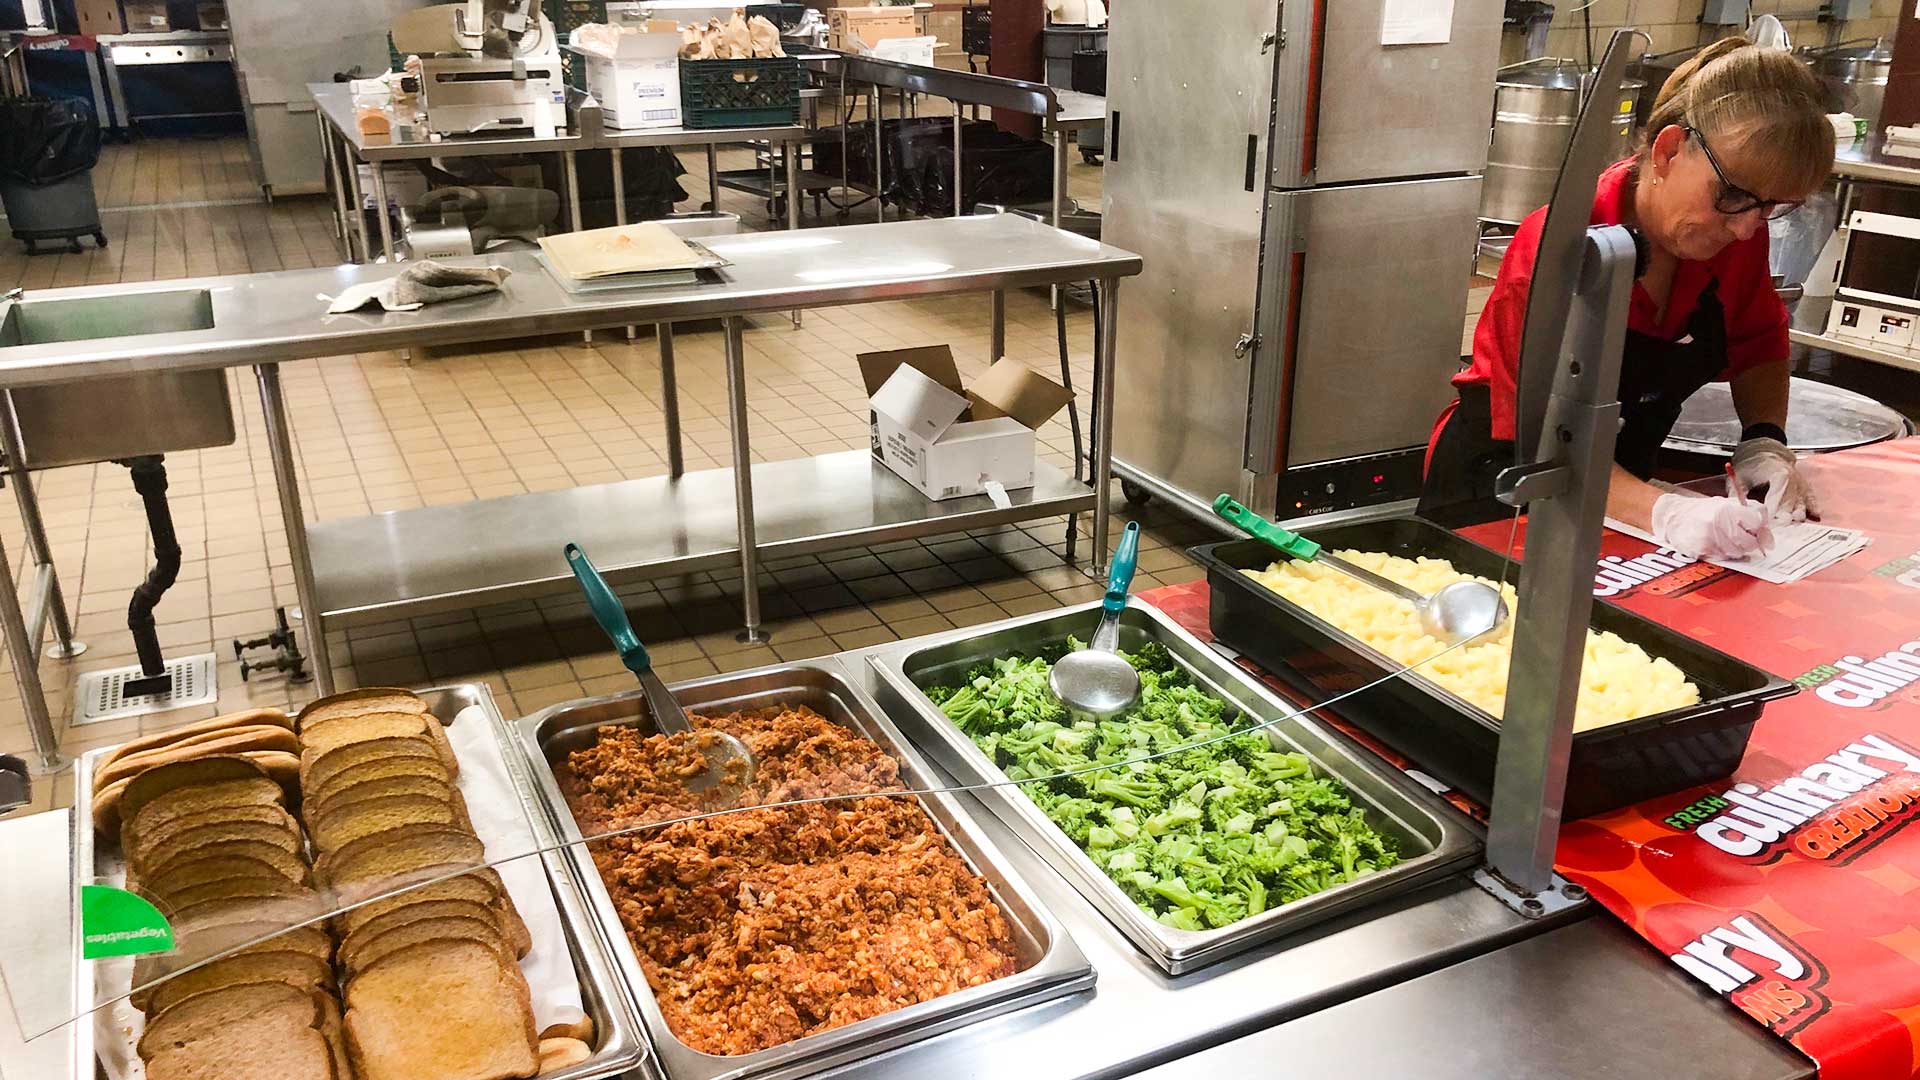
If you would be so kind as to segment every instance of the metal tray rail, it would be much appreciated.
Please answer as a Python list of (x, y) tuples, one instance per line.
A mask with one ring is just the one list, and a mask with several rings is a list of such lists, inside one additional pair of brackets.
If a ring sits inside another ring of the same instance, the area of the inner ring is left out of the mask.
[[(985, 880), (1013, 930), (1020, 968), (1012, 976), (747, 1055), (708, 1055), (685, 1044), (669, 1028), (560, 787), (554, 766), (572, 750), (592, 743), (594, 730), (607, 724), (652, 727), (641, 691), (637, 690), (561, 704), (519, 720), (519, 747), (588, 896), (592, 910), (636, 999), (657, 1060), (669, 1080), (784, 1080), (833, 1068), (985, 1019), (1092, 987), (1094, 970), (1066, 932), (951, 795), (922, 795), (918, 799), (957, 853)], [(877, 706), (830, 662), (789, 664), (674, 684), (673, 694), (688, 711), (729, 711), (777, 705), (804, 705), (876, 742), (898, 762), (901, 781), (914, 790), (937, 787), (937, 778)]]
[[(598, 934), (575, 868), (556, 850), (539, 854), (558, 908), (580, 984), (583, 1008), (595, 1023), (593, 1055), (581, 1064), (542, 1076), (540, 1080), (605, 1080), (641, 1070), (649, 1057), (632, 998), (623, 985), (603, 936)], [(458, 684), (415, 691), (443, 723), (450, 723), (465, 709), (480, 706), (542, 848), (552, 842), (541, 832), (543, 814), (515, 748), (511, 730), (484, 684)], [(91, 815), (85, 812), (84, 793), (90, 792), (96, 762), (115, 748), (107, 747), (87, 752), (74, 763), (74, 789), (81, 801), (73, 819), (74, 872), (102, 882), (124, 882), (125, 868), (117, 852), (97, 847)], [(79, 889), (73, 889), (73, 961), (78, 972), (74, 982), (75, 1080), (96, 1080), (95, 963), (81, 959)]]
[[(1698, 704), (1574, 734), (1564, 814), (1570, 821), (1723, 778), (1739, 764), (1753, 726), (1767, 702), (1797, 693), (1793, 684), (1653, 621), (1603, 601), (1594, 602), (1591, 628), (1610, 632), (1676, 665), (1702, 692)], [(1240, 570), (1268, 566), (1279, 554), (1257, 541), (1231, 541), (1198, 546), (1190, 554), (1208, 569), (1211, 592), (1210, 622), (1215, 638), (1311, 696), (1329, 696), (1356, 689), (1398, 670), (1400, 666), (1353, 636), (1246, 577)], [(1394, 678), (1342, 701), (1334, 711), (1484, 804), (1490, 799), (1500, 723), (1494, 716), (1424, 678)], [(1517, 582), (1522, 564), (1431, 523), (1407, 517), (1314, 531), (1313, 538), (1327, 547), (1446, 558), (1459, 570), (1494, 580), (1505, 568), (1509, 583)]]
[(922, 688), (959, 681), (972, 665), (1016, 653), (1028, 653), (1089, 631), (1099, 604), (1095, 602), (882, 647), (869, 656), (871, 664), (914, 724), (910, 735), (965, 785), (1001, 784), (974, 793), (1159, 966), (1171, 975), (1183, 974), (1394, 893), (1407, 891), (1472, 859), (1480, 848), (1477, 832), (1458, 813), (1404, 777), (1381, 770), (1265, 688), (1150, 606), (1132, 605), (1122, 615), (1120, 646), (1130, 650), (1149, 640), (1159, 642), (1204, 688), (1258, 722), (1279, 721), (1267, 730), (1277, 748), (1305, 753), (1320, 773), (1342, 781), (1373, 825), (1398, 841), (1405, 860), (1394, 867), (1278, 907), (1218, 930), (1188, 931), (1165, 926), (1141, 909), (1021, 791), (1005, 784), (1006, 775), (933, 705)]

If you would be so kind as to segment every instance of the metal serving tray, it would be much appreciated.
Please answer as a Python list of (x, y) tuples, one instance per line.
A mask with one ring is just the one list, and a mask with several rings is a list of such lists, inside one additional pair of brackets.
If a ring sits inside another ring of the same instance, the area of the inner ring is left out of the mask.
[[(601, 927), (639, 1004), (657, 1059), (670, 1080), (724, 1080), (752, 1076), (759, 1080), (799, 1077), (858, 1060), (990, 1017), (1080, 991), (1094, 984), (1094, 970), (1074, 942), (951, 796), (929, 795), (918, 800), (957, 852), (987, 883), (1012, 927), (1020, 966), (1015, 975), (748, 1055), (709, 1055), (684, 1044), (668, 1027), (585, 842), (568, 848)], [(817, 663), (798, 663), (712, 677), (672, 686), (675, 697), (689, 711), (729, 711), (783, 705), (804, 705), (876, 742), (898, 761), (901, 781), (915, 789), (939, 787), (935, 776), (875, 704), (835, 668)], [(562, 839), (577, 841), (583, 837), (557, 783), (556, 768), (570, 751), (593, 744), (595, 729), (609, 724), (654, 730), (641, 691), (637, 690), (553, 706), (519, 721), (521, 745)]]
[[(577, 870), (560, 850), (540, 854), (564, 927), (580, 986), (583, 1007), (595, 1025), (593, 1055), (582, 1064), (541, 1076), (541, 1080), (594, 1080), (625, 1075), (639, 1068), (648, 1056), (631, 995), (625, 991), (603, 938), (597, 932)], [(554, 842), (543, 828), (545, 817), (514, 746), (513, 735), (485, 684), (463, 684), (416, 691), (442, 723), (451, 724), (463, 710), (480, 707), (542, 847)], [(85, 753), (74, 765), (76, 808), (72, 816), (75, 873), (89, 867), (94, 881), (123, 885), (126, 869), (117, 850), (97, 845), (87, 799), (96, 763), (114, 748), (102, 748)], [(74, 1003), (76, 1051), (74, 1080), (95, 1080), (99, 1024), (91, 1013), (96, 1000), (95, 963), (81, 959), (79, 889), (74, 889), (73, 929)]]
[[(1320, 922), (1389, 893), (1405, 891), (1474, 858), (1480, 846), (1477, 835), (1453, 809), (1403, 777), (1380, 770), (1309, 719), (1289, 716), (1296, 711), (1155, 609), (1134, 604), (1121, 615), (1120, 648), (1129, 649), (1156, 640), (1207, 690), (1261, 723), (1288, 716), (1267, 731), (1277, 748), (1305, 753), (1319, 772), (1343, 781), (1375, 827), (1397, 840), (1406, 859), (1395, 867), (1273, 909), (1218, 930), (1188, 931), (1165, 926), (1143, 911), (1030, 800), (1013, 785), (983, 789), (975, 794), (1143, 951), (1170, 974), (1179, 975)], [(909, 641), (876, 650), (869, 660), (898, 701), (918, 722), (910, 734), (964, 784), (1006, 783), (1006, 775), (921, 692), (928, 686), (958, 683), (974, 665), (1016, 653), (1029, 653), (1091, 630), (1099, 606), (1097, 602)]]
[[(1563, 817), (1575, 820), (1724, 778), (1740, 764), (1753, 727), (1768, 702), (1797, 693), (1797, 687), (1763, 670), (1620, 607), (1596, 599), (1589, 623), (1670, 661), (1700, 688), (1698, 704), (1573, 734)], [(1399, 670), (1399, 666), (1363, 642), (1244, 575), (1242, 569), (1263, 569), (1283, 556), (1260, 541), (1209, 543), (1191, 551), (1208, 570), (1211, 589), (1210, 625), (1216, 639), (1318, 700), (1357, 689)], [(1494, 716), (1422, 677), (1391, 678), (1339, 702), (1334, 711), (1482, 803), (1490, 803), (1500, 724)], [(1459, 570), (1494, 580), (1505, 569), (1509, 583), (1517, 583), (1522, 564), (1427, 521), (1396, 518), (1313, 531), (1313, 538), (1327, 547), (1444, 558)]]

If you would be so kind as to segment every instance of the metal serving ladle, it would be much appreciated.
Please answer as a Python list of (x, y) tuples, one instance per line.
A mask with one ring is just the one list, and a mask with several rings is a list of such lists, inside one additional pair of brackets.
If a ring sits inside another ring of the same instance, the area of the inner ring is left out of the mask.
[(1062, 656), (1051, 668), (1048, 684), (1056, 697), (1074, 711), (1100, 716), (1122, 712), (1137, 700), (1141, 689), (1137, 671), (1117, 652), (1120, 616), (1127, 606), (1129, 590), (1136, 568), (1140, 527), (1137, 521), (1127, 524), (1114, 557), (1107, 591), (1102, 601), (1101, 618), (1087, 647)]
[(1427, 634), (1448, 644), (1458, 643), (1495, 629), (1507, 619), (1509, 612), (1500, 591), (1480, 581), (1457, 581), (1428, 596), (1327, 553), (1315, 542), (1264, 519), (1224, 493), (1217, 498), (1213, 507), (1217, 515), (1256, 538), (1298, 560), (1321, 564), (1412, 604)]
[(684, 711), (652, 667), (650, 658), (632, 627), (622, 603), (579, 546), (570, 542), (565, 548), (565, 556), (588, 601), (593, 616), (613, 642), (625, 667), (637, 677), (656, 729), (666, 735), (693, 735), (707, 765), (703, 772), (686, 780), (688, 791), (737, 801), (754, 776), (754, 758), (746, 746), (731, 734), (709, 730), (695, 731)]

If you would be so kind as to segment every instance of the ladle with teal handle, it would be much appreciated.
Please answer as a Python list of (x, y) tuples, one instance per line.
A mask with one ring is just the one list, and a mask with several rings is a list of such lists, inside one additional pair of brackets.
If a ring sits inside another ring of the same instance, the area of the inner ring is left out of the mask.
[(1101, 618), (1086, 648), (1063, 655), (1052, 667), (1048, 684), (1057, 698), (1074, 711), (1100, 716), (1122, 712), (1137, 700), (1141, 689), (1137, 671), (1117, 653), (1120, 616), (1127, 607), (1130, 587), (1137, 563), (1140, 527), (1139, 522), (1130, 522), (1125, 529), (1113, 559), (1108, 587), (1101, 604)]

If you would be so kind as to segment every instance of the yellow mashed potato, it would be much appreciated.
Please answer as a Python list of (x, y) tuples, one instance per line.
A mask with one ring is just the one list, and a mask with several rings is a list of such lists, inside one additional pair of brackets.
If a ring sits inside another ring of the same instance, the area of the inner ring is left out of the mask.
[[(1402, 666), (1420, 663), (1444, 650), (1444, 644), (1424, 632), (1412, 605), (1318, 564), (1283, 560), (1262, 571), (1242, 572), (1294, 603), (1351, 634)], [(1609, 632), (1589, 632), (1576, 713), (1576, 731), (1592, 729), (1697, 703), (1700, 691), (1674, 665)], [(1432, 661), (1416, 673), (1497, 717), (1503, 716), (1513, 629), (1510, 620), (1493, 634)], [(1411, 559), (1358, 551), (1337, 551), (1336, 556), (1428, 595), (1469, 576), (1456, 571), (1447, 560), (1424, 558)], [(1517, 608), (1515, 589), (1502, 588), (1510, 610)]]

